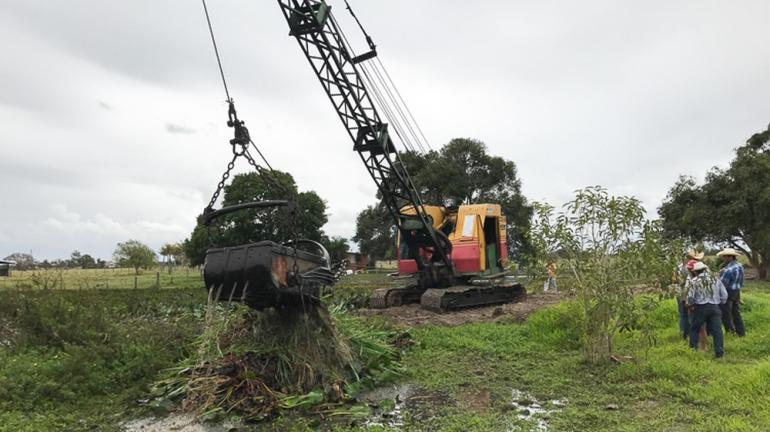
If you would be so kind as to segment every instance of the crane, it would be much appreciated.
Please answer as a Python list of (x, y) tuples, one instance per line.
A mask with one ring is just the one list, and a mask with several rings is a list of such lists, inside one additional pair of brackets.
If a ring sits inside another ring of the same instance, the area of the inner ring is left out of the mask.
[[(522, 286), (500, 278), (506, 274), (502, 268), (503, 260), (494, 258), (505, 253), (503, 217), (497, 204), (469, 206), (454, 209), (424, 204), (405, 166), (402, 162), (394, 142), (400, 135), (382, 116), (367, 85), (367, 76), (362, 71), (364, 64), (378, 57), (376, 46), (346, 2), (348, 8), (366, 36), (369, 51), (359, 55), (355, 54), (325, 0), (277, 0), (288, 24), (291, 36), (295, 38), (342, 122), (357, 152), (382, 196), (382, 201), (398, 228), (400, 257), (414, 262), (417, 283), (410, 287), (377, 290), (370, 301), (373, 307), (385, 307), (420, 298), (424, 307), (441, 311), (454, 308), (507, 302), (522, 298), (525, 292)], [(481, 265), (460, 271), (453, 257), (454, 245), (460, 245), (470, 252), (469, 246), (479, 249), (470, 259), (478, 261)], [(492, 269), (501, 270), (492, 274)]]

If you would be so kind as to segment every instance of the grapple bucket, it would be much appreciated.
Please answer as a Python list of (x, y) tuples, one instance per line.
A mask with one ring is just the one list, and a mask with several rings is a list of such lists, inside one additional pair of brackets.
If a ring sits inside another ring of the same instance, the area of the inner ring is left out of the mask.
[[(208, 250), (204, 266), (204, 280), (213, 297), (220, 301), (240, 301), (255, 309), (306, 304), (316, 302), (320, 299), (323, 287), (334, 283), (334, 276), (329, 266), (329, 255), (319, 243), (303, 240), (299, 243), (312, 244), (318, 253), (308, 251), (270, 241), (265, 241), (246, 245)], [(293, 273), (296, 258), (297, 274)]]

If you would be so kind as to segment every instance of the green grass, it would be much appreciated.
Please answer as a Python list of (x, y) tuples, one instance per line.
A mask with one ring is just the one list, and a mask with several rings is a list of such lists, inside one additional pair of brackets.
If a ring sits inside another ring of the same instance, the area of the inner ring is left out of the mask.
[[(406, 417), (404, 431), (499, 431), (536, 430), (534, 424), (518, 418), (511, 406), (513, 389), (526, 392), (539, 401), (565, 400), (567, 405), (548, 420), (551, 431), (767, 431), (770, 424), (770, 299), (770, 283), (750, 282), (743, 293), (743, 313), (747, 328), (746, 338), (726, 337), (724, 359), (715, 360), (712, 353), (692, 352), (678, 334), (675, 302), (663, 302), (655, 311), (657, 345), (645, 350), (634, 333), (621, 334), (615, 342), (615, 353), (633, 356), (634, 362), (589, 368), (582, 360), (574, 304), (562, 303), (535, 313), (525, 324), (473, 324), (456, 327), (421, 327), (410, 330), (415, 343), (401, 359), (406, 372), (401, 382), (417, 384), (437, 399), (421, 412), (413, 412)], [(164, 370), (189, 354), (190, 343), (199, 333), (205, 294), (202, 290), (170, 290), (10, 291), (0, 298), (0, 341), (10, 337), (17, 341), (13, 347), (0, 348), (0, 431), (114, 430), (121, 419), (148, 415), (135, 400), (147, 397), (150, 384)], [(250, 426), (245, 430), (288, 431), (334, 430), (343, 432), (388, 430), (351, 424), (349, 419), (333, 422), (293, 415)], [(342, 292), (363, 295), (382, 284), (383, 276), (358, 275), (342, 279)], [(481, 394), (488, 395), (488, 404), (472, 404)], [(618, 406), (618, 410), (606, 410), (610, 403)], [(14, 330), (8, 335), (9, 319)]]
[(166, 268), (159, 268), (143, 270), (137, 275), (133, 269), (115, 268), (117, 269), (60, 269), (13, 271), (10, 277), (0, 277), (0, 289), (74, 289), (78, 290), (89, 289), (146, 289), (159, 287), (164, 288), (204, 288), (200, 269), (194, 268), (172, 268), (171, 272)]
[[(498, 419), (496, 424), (476, 423), (473, 417), (480, 414), (463, 412), (456, 407), (445, 407), (446, 419), (429, 428), (439, 430), (455, 430), (450, 419), (458, 416), (468, 421), (468, 430), (498, 430), (501, 423), (514, 422), (505, 411), (511, 400), (511, 388), (527, 391), (539, 400), (564, 399), (568, 401), (564, 411), (553, 415), (550, 423), (552, 430), (637, 431), (661, 430), (714, 431), (766, 431), (770, 422), (770, 307), (769, 284), (750, 283), (745, 292), (744, 318), (747, 323), (748, 335), (744, 338), (726, 337), (726, 358), (715, 360), (712, 352), (702, 353), (691, 351), (678, 336), (675, 304), (671, 301), (663, 303), (655, 312), (658, 324), (658, 344), (647, 351), (640, 346), (635, 335), (621, 335), (616, 342), (615, 352), (634, 356), (635, 362), (591, 368), (582, 363), (576, 335), (572, 332), (570, 306), (563, 304), (534, 314), (525, 325), (474, 324), (458, 328), (428, 327), (414, 330), (414, 337), (422, 343), (403, 359), (414, 380), (427, 388), (449, 393), (456, 399), (479, 390), (488, 390), (492, 395), (491, 413), (481, 416)], [(614, 403), (621, 409), (612, 412), (605, 408)], [(427, 425), (415, 423), (412, 428), (419, 431)]]
[(205, 290), (104, 290), (84, 291), (65, 290), (45, 291), (9, 291), (0, 296), (0, 337), (6, 346), (0, 349), (0, 431), (117, 431), (117, 423), (127, 416), (144, 414), (137, 400), (147, 397), (150, 385), (159, 373), (187, 355), (191, 340), (199, 333), (205, 301)]
[(372, 292), (377, 288), (396, 287), (404, 285), (407, 282), (403, 279), (388, 276), (387, 272), (380, 271), (343, 276), (333, 288), (332, 301), (335, 303), (345, 303), (355, 307), (364, 307), (368, 305), (368, 300)]

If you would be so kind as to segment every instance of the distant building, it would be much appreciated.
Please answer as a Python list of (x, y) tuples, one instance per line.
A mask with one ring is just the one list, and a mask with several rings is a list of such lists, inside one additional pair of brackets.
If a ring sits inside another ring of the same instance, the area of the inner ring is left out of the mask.
[(11, 267), (16, 265), (15, 261), (10, 261), (0, 260), (0, 277), (9, 277), (11, 274)]
[(367, 255), (356, 252), (348, 252), (347, 259), (350, 263), (349, 268), (354, 271), (358, 270), (362, 270), (367, 268), (369, 264), (369, 259)]

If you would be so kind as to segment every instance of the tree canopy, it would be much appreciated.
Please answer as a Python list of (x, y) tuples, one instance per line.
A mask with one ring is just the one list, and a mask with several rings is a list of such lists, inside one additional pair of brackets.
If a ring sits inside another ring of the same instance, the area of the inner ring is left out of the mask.
[(153, 266), (156, 262), (156, 254), (150, 247), (136, 240), (130, 240), (118, 244), (113, 254), (115, 262), (120, 266), (134, 268), (136, 273), (141, 269), (147, 269)]
[[(401, 160), (406, 167), (425, 204), (441, 205), (451, 201), (457, 204), (500, 203), (503, 214), (507, 216), (508, 243), (514, 255), (518, 256), (528, 248), (524, 234), (529, 226), (533, 210), (521, 192), (521, 185), (514, 162), (489, 154), (486, 145), (478, 140), (466, 138), (455, 138), (438, 151), (432, 151), (425, 153), (405, 152), (401, 154)], [(369, 206), (358, 215), (355, 240), (362, 252), (375, 256), (390, 257), (395, 243), (395, 230), (385, 208), (380, 206)]]
[[(196, 226), (190, 237), (184, 241), (184, 250), (192, 265), (199, 265), (203, 263), (207, 249), (213, 246), (221, 247), (245, 244), (266, 240), (274, 241), (280, 243), (288, 241), (293, 238), (286, 208), (244, 210), (224, 216), (214, 223), (210, 229), (200, 225)], [(270, 179), (253, 172), (234, 176), (232, 182), (224, 188), (223, 207), (256, 201), (287, 200), (291, 194), (297, 195), (296, 233), (301, 238), (322, 242), (325, 238), (322, 228), (327, 223), (326, 204), (314, 191), (298, 192), (296, 184), (291, 174), (279, 171), (272, 171)]]
[(160, 251), (160, 255), (164, 257), (165, 264), (169, 266), (174, 265), (179, 265), (183, 263), (184, 259), (184, 249), (182, 243), (166, 243), (161, 247)]
[(348, 241), (345, 237), (335, 236), (330, 238), (324, 238), (322, 242), (321, 242), (328, 251), (330, 258), (330, 265), (334, 265), (346, 259), (349, 251), (349, 246)]
[(356, 242), (359, 246), (359, 251), (363, 254), (374, 260), (383, 259), (391, 259), (395, 258), (396, 240), (395, 226), (392, 218), (385, 206), (380, 204), (369, 206), (358, 214), (356, 220), (356, 232), (352, 240)]
[(34, 268), (36, 262), (34, 257), (30, 254), (18, 252), (9, 255), (4, 258), (4, 260), (9, 261), (13, 261), (16, 263), (15, 267), (19, 270), (25, 270)]
[(714, 168), (708, 172), (704, 183), (700, 185), (691, 177), (682, 176), (670, 190), (659, 211), (666, 234), (670, 237), (684, 237), (694, 242), (708, 241), (730, 245), (746, 254), (753, 266), (757, 268), (761, 279), (767, 279), (768, 257), (770, 253), (770, 125), (767, 130), (753, 135), (744, 145), (736, 149), (736, 155), (727, 169)]

